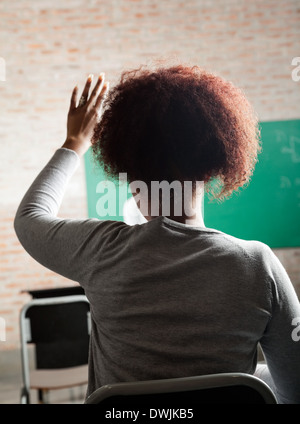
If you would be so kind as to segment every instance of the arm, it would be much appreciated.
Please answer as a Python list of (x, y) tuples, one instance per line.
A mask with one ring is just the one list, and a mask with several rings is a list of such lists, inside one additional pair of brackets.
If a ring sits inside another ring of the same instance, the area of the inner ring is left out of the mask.
[(99, 118), (103, 99), (107, 86), (103, 85), (103, 78), (101, 75), (89, 99), (88, 95), (92, 80), (88, 78), (82, 97), (84, 101), (76, 108), (77, 96), (77, 86), (73, 91), (68, 117), (67, 132), (67, 138), (62, 148), (57, 150), (53, 157), (35, 180), (25, 195), (17, 211), (14, 223), (16, 233), (25, 250), (39, 262), (46, 267), (67, 277), (76, 280), (80, 279), (83, 275), (82, 262), (89, 253), (84, 247), (88, 239), (92, 241), (99, 239), (94, 236), (99, 227), (107, 228), (108, 224), (97, 220), (64, 220), (56, 217), (66, 188), (69, 180), (79, 164), (79, 156), (83, 155), (89, 147), (93, 129)]
[(268, 272), (271, 286), (273, 302), (272, 316), (261, 341), (261, 344), (268, 368), (276, 388), (276, 394), (280, 403), (289, 403), (300, 404), (300, 340), (294, 337), (295, 329), (294, 319), (298, 317), (300, 323), (300, 306), (298, 298), (291, 281), (284, 268), (278, 259), (272, 251), (268, 248), (268, 253), (267, 262), (270, 266)]

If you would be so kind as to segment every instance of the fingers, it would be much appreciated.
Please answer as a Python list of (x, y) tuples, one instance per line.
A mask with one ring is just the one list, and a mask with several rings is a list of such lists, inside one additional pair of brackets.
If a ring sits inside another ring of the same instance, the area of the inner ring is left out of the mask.
[[(106, 93), (107, 93), (109, 87), (109, 83), (107, 82), (104, 83), (104, 73), (101, 73), (98, 78), (97, 82), (94, 88), (89, 97), (89, 93), (93, 79), (93, 75), (91, 73), (87, 80), (81, 96), (79, 100), (78, 107), (81, 107), (86, 105), (89, 109), (93, 107), (100, 109)], [(73, 90), (71, 97), (70, 106), (70, 111), (76, 109), (77, 100), (78, 96), (78, 85)]]
[(94, 106), (97, 97), (101, 91), (103, 87), (104, 81), (104, 73), (101, 73), (98, 78), (97, 82), (91, 94), (90, 98), (88, 102), (89, 106), (91, 105)]
[(102, 88), (100, 93), (97, 98), (95, 105), (95, 108), (97, 111), (100, 110), (103, 101), (109, 89), (109, 82), (105, 82)]
[(88, 77), (84, 88), (79, 102), (79, 106), (80, 106), (84, 105), (87, 101), (88, 100), (89, 92), (93, 79), (93, 75), (91, 73)]
[(72, 93), (70, 103), (70, 111), (75, 109), (76, 107), (77, 102), (78, 86), (75, 86)]

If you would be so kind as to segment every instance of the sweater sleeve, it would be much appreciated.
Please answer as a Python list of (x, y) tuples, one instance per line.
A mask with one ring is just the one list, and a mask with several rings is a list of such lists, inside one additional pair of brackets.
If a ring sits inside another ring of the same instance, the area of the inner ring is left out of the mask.
[(92, 271), (91, 267), (96, 255), (101, 255), (105, 237), (115, 232), (117, 222), (111, 221), (101, 221), (97, 219), (64, 219), (56, 217), (69, 180), (79, 165), (79, 157), (74, 151), (62, 148), (57, 150), (51, 159), (34, 181), (23, 198), (17, 211), (14, 222), (15, 231), (20, 242), (26, 251), (38, 262), (49, 269), (65, 277), (78, 282), (83, 285)]
[(276, 388), (276, 393), (279, 403), (300, 404), (300, 340), (297, 336), (300, 332), (300, 306), (298, 298), (293, 285), (288, 275), (283, 266), (271, 249), (267, 247), (264, 253), (264, 262), (268, 268), (267, 272), (270, 284), (272, 295), (272, 314), (265, 332), (261, 340), (261, 345), (268, 367)]

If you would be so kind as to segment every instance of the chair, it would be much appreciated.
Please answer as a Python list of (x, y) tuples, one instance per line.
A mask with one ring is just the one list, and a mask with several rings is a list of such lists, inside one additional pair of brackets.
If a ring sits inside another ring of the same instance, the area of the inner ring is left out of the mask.
[[(51, 390), (81, 386), (87, 384), (88, 378), (88, 356), (90, 333), (90, 305), (85, 295), (70, 295), (63, 296), (34, 299), (25, 304), (20, 313), (21, 356), (23, 384), (21, 391), (21, 403), (30, 403), (30, 390), (35, 388), (38, 392), (39, 403), (45, 403), (45, 395)], [(29, 347), (32, 343), (34, 355), (34, 366), (29, 362)]]
[(258, 378), (252, 375), (243, 373), (221, 373), (217, 374), (178, 378), (133, 382), (118, 383), (106, 385), (101, 387), (96, 390), (85, 400), (85, 404), (97, 404), (101, 406), (106, 410), (113, 408), (120, 410), (137, 410), (139, 406), (143, 405), (144, 417), (151, 410), (164, 410), (172, 408), (176, 410), (183, 408), (196, 410), (200, 404), (277, 404), (276, 397), (268, 385)]

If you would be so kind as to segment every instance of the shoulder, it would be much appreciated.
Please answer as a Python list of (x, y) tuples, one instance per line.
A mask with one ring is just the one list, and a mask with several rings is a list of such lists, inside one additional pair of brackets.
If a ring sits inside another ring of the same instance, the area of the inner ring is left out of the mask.
[(241, 239), (225, 233), (219, 232), (224, 241), (228, 246), (232, 245), (232, 248), (236, 248), (243, 252), (250, 257), (254, 259), (264, 259), (262, 258), (268, 259), (274, 255), (270, 247), (266, 244), (260, 241), (256, 240), (249, 240)]
[(260, 260), (269, 258), (274, 255), (270, 247), (266, 244), (260, 241), (256, 240), (250, 240), (242, 239), (220, 231), (215, 230), (212, 234), (214, 243), (221, 246), (232, 253), (235, 252), (250, 259), (256, 260)]
[(100, 220), (93, 218), (88, 220), (95, 231), (97, 229), (95, 233), (98, 235), (101, 234), (101, 242), (107, 244), (113, 243), (117, 242), (119, 245), (129, 240), (131, 237), (140, 232), (142, 225), (138, 224), (134, 225), (129, 225), (123, 221), (109, 220)]
[(280, 286), (285, 288), (293, 286), (287, 272), (283, 265), (270, 246), (262, 242), (254, 240), (243, 240), (224, 234), (223, 235), (229, 244), (231, 244), (243, 254), (251, 268), (256, 274), (259, 279), (263, 276), (271, 285), (277, 291)]
[(237, 261), (239, 261), (249, 268), (251, 272), (255, 272), (260, 275), (264, 274), (273, 277), (277, 274), (284, 275), (286, 276), (286, 271), (274, 252), (266, 243), (256, 240), (245, 240), (220, 232), (218, 237), (215, 238), (215, 240), (219, 239), (219, 242), (229, 255), (235, 256)]

